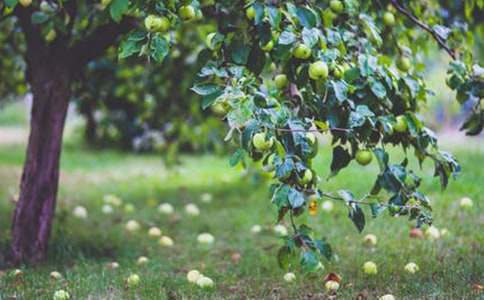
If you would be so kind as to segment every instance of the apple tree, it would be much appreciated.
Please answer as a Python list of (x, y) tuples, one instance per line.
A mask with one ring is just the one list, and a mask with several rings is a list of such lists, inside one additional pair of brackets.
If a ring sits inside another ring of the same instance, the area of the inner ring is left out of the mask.
[[(100, 57), (121, 38), (118, 59), (137, 56), (152, 63), (163, 63), (176, 41), (176, 34), (182, 24), (209, 20), (216, 24), (218, 30), (207, 35), (207, 47), (197, 58), (202, 66), (192, 90), (202, 96), (203, 108), (214, 105), (222, 109), (230, 129), (227, 138), (237, 141), (240, 146), (229, 161), (234, 165), (245, 159), (262, 161), (267, 171), (273, 170), (275, 182), (271, 187), (272, 200), (278, 211), (277, 221), (289, 220), (294, 232), (286, 238), (278, 256), (282, 265), (292, 257), (298, 257), (304, 270), (312, 271), (320, 267), (320, 257), (331, 257), (329, 244), (296, 218), (306, 212), (314, 215), (318, 203), (325, 197), (341, 200), (347, 205), (349, 217), (360, 231), (365, 227), (365, 215), (362, 205), (368, 204), (374, 217), (386, 209), (392, 214), (416, 220), (418, 226), (431, 222), (429, 199), (419, 191), (421, 178), (407, 167), (408, 159), (398, 162), (391, 159), (385, 147), (390, 144), (413, 150), (418, 161), (431, 160), (443, 187), (447, 186), (449, 178), (460, 170), (452, 154), (439, 150), (435, 135), (417, 114), (429, 93), (422, 75), (425, 66), (422, 62), (423, 54), (436, 44), (451, 57), (448, 85), (456, 91), (459, 102), (471, 102), (475, 109), (465, 127), (470, 134), (479, 134), (483, 123), (481, 102), (483, 86), (482, 68), (473, 62), (471, 51), (472, 41), (464, 26), (444, 23), (445, 2), (435, 1), (404, 3), (396, 0), (367, 1), (347, 0), (259, 0), (255, 1), (211, 0), (138, 0), (64, 1), (1, 0), (1, 22), (13, 22), (14, 31), (22, 31), (25, 41), (24, 61), (27, 67), (26, 78), (33, 96), (31, 129), (18, 202), (12, 224), (12, 258), (14, 263), (40, 261), (45, 257), (56, 201), (63, 127), (73, 84), (80, 79), (79, 72), (90, 62)], [(316, 132), (327, 133), (332, 139), (332, 163), (329, 167), (333, 177), (354, 159), (364, 166), (375, 157), (381, 169), (367, 195), (357, 196), (345, 189), (334, 194), (321, 185), (311, 162), (317, 152)], [(482, 0), (469, 0), (470, 11), (482, 9)]]
[[(482, 131), (483, 119), (482, 99), (484, 84), (481, 67), (472, 61), (472, 39), (464, 26), (444, 25), (445, 9), (439, 2), (402, 4), (398, 1), (379, 1), (333, 0), (326, 1), (216, 1), (210, 14), (217, 19), (218, 31), (207, 35), (206, 63), (199, 73), (193, 91), (203, 97), (201, 106), (220, 105), (226, 109), (226, 120), (230, 128), (227, 138), (238, 141), (240, 147), (229, 160), (233, 166), (248, 158), (262, 162), (266, 170), (273, 173), (275, 182), (271, 187), (272, 201), (278, 210), (277, 221), (291, 224), (293, 233), (286, 238), (278, 254), (280, 264), (286, 267), (292, 259), (298, 259), (304, 271), (317, 271), (321, 265), (321, 257), (331, 258), (331, 248), (326, 239), (318, 237), (308, 225), (298, 222), (297, 217), (305, 213), (316, 214), (321, 199), (328, 198), (344, 202), (348, 209), (348, 215), (360, 232), (365, 228), (365, 213), (362, 206), (368, 204), (373, 218), (386, 210), (393, 216), (406, 216), (420, 226), (432, 223), (430, 199), (418, 189), (422, 179), (408, 167), (410, 149), (420, 164), (427, 159), (434, 163), (436, 176), (444, 189), (448, 184), (449, 178), (458, 174), (460, 166), (451, 154), (439, 149), (436, 136), (425, 124), (418, 112), (430, 93), (422, 74), (425, 69), (422, 56), (436, 45), (450, 56), (448, 85), (457, 92), (457, 101), (473, 104), (473, 111), (464, 127), (468, 134), (475, 135)], [(366, 195), (357, 196), (347, 189), (334, 192), (325, 189), (314, 169), (313, 160), (318, 151), (316, 131), (330, 135), (333, 147), (330, 177), (335, 176), (353, 160), (364, 166), (376, 158), (380, 170)], [(188, 1), (178, 4), (169, 1), (151, 11), (158, 18), (178, 11), (182, 20), (195, 20), (199, 11), (199, 1)], [(142, 54), (149, 42), (138, 39), (140, 33), (132, 32), (120, 47), (120, 54)], [(404, 161), (393, 161), (386, 149), (388, 144), (400, 147), (406, 152)], [(482, 7), (482, 1), (473, 1), (471, 11)]]

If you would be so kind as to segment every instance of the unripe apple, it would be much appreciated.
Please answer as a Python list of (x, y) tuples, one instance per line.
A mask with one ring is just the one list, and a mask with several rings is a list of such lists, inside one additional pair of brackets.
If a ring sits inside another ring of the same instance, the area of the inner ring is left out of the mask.
[(371, 151), (367, 150), (358, 150), (356, 153), (356, 159), (359, 164), (363, 166), (365, 166), (369, 164), (372, 160), (373, 157)]
[(406, 72), (410, 70), (411, 66), (411, 62), (409, 58), (405, 56), (400, 56), (398, 60), (397, 61), (397, 65), (398, 69), (404, 72)]
[(417, 264), (413, 262), (409, 262), (411, 263), (406, 264), (404, 268), (405, 271), (411, 274), (414, 274), (419, 271), (419, 268)]
[(340, 286), (338, 282), (336, 281), (330, 280), (325, 283), (325, 287), (327, 291), (334, 291), (338, 290)]
[(215, 4), (215, 0), (202, 0), (201, 3), (202, 6), (204, 7), (211, 6)]
[(204, 288), (212, 288), (214, 285), (214, 283), (212, 279), (208, 277), (202, 275), (198, 279), (196, 283), (199, 287)]
[(377, 243), (377, 237), (373, 234), (368, 234), (364, 237), (363, 241), (365, 245), (370, 246), (375, 246)]
[(328, 78), (329, 71), (328, 67), (326, 63), (322, 61), (317, 61), (319, 62), (312, 63), (309, 67), (309, 77), (314, 80), (318, 80), (322, 79), (324, 80)]
[(129, 276), (126, 281), (128, 287), (130, 288), (134, 288), (138, 286), (140, 282), (140, 278), (139, 275), (135, 274), (133, 274)]
[(343, 3), (341, 1), (337, 0), (331, 0), (330, 3), (330, 7), (332, 11), (338, 14), (343, 12), (344, 8)]
[(304, 172), (303, 176), (299, 181), (300, 184), (305, 185), (311, 182), (313, 178), (313, 174), (311, 170), (310, 169), (306, 169)]
[(43, 1), (41, 2), (39, 7), (41, 11), (45, 13), (49, 13), (53, 11), (53, 9), (50, 4), (46, 1)]
[(408, 127), (407, 122), (405, 116), (401, 115), (396, 118), (396, 122), (393, 126), (394, 131), (402, 133), (406, 131)]
[(335, 78), (339, 79), (343, 78), (345, 70), (344, 72), (344, 70), (342, 66), (336, 66), (333, 70), (333, 74), (335, 77)]
[(369, 275), (373, 275), (377, 274), (377, 266), (374, 262), (370, 261), (368, 261), (364, 263), (363, 268), (364, 273), (368, 274)]
[(101, 5), (102, 9), (104, 9), (111, 4), (112, 0), (101, 0)]
[(32, 0), (19, 0), (19, 2), (23, 7), (27, 7), (31, 5), (32, 4)]
[(284, 280), (287, 282), (292, 282), (296, 280), (296, 275), (294, 273), (290, 272), (288, 274), (287, 272), (284, 276)]
[(159, 32), (166, 31), (169, 29), (170, 25), (170, 21), (165, 17), (159, 17), (154, 15), (150, 15), (145, 18), (144, 23), (146, 29), (151, 32)]
[(311, 55), (311, 49), (307, 46), (304, 44), (300, 44), (298, 45), (297, 45), (293, 52), (293, 56), (296, 58), (301, 59), (308, 59)]
[(208, 48), (213, 50), (212, 45), (212, 41), (216, 34), (216, 32), (211, 32), (213, 33), (209, 33), (206, 37), (205, 41), (206, 45)]
[(288, 85), (289, 82), (287, 76), (284, 74), (280, 74), (276, 76), (274, 80), (276, 88), (280, 90), (281, 90), (285, 89)]
[(45, 39), (48, 43), (49, 43), (55, 40), (57, 36), (56, 30), (52, 29), (46, 34)]
[(272, 50), (274, 46), (274, 43), (271, 39), (268, 43), (262, 46), (261, 47), (262, 50), (266, 52), (270, 52)]
[(196, 13), (194, 7), (190, 5), (185, 5), (179, 8), (179, 15), (183, 20), (188, 21), (193, 19), (196, 17)]
[(389, 12), (385, 12), (383, 16), (383, 20), (384, 24), (385, 25), (390, 27), (395, 25), (395, 18), (393, 14), (394, 13)]
[(253, 6), (252, 6), (246, 9), (246, 16), (249, 20), (253, 20), (255, 18), (256, 14), (256, 12)]
[(258, 133), (254, 134), (252, 141), (253, 144), (256, 150), (261, 151), (265, 151), (269, 149), (273, 146), (274, 141), (272, 137), (268, 140), (266, 140), (266, 134), (262, 132), (260, 133)]
[(463, 208), (468, 209), (466, 208), (471, 208), (473, 205), (473, 200), (468, 197), (464, 197), (460, 199), (460, 207)]
[(197, 281), (202, 275), (198, 270), (192, 270), (188, 272), (186, 278), (187, 276), (187, 280), (192, 283), (196, 283)]
[(55, 300), (68, 300), (70, 299), (70, 295), (67, 291), (63, 290), (58, 290), (54, 293), (53, 298)]

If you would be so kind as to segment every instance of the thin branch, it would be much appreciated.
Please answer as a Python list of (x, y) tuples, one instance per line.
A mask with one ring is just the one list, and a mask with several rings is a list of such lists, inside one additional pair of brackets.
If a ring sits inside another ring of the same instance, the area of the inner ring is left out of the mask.
[(136, 22), (134, 18), (125, 17), (120, 23), (111, 22), (98, 27), (86, 37), (71, 47), (70, 51), (75, 54), (73, 63), (78, 66), (82, 66), (92, 60), (104, 54), (106, 49), (114, 45), (119, 36), (127, 33), (136, 26)]
[[(367, 199), (375, 196), (367, 195), (365, 196), (359, 200), (351, 201), (351, 202), (364, 205), (371, 205), (376, 204), (371, 202), (365, 201)], [(330, 199), (340, 201), (347, 202), (344, 198), (332, 195), (333, 194), (327, 193), (322, 193), (322, 196)], [(397, 206), (404, 209), (412, 209), (419, 208), (419, 206), (415, 205), (405, 205), (401, 206)], [(378, 202), (378, 204), (384, 207), (388, 207), (390, 206), (389, 204), (381, 203)]]
[(346, 132), (350, 132), (352, 130), (343, 128), (339, 128), (333, 127), (335, 128), (321, 129), (307, 129), (309, 130), (303, 129), (294, 129), (278, 128), (274, 129), (281, 132), (321, 132), (321, 133), (333, 130), (336, 131)]
[(391, 0), (392, 5), (401, 13), (403, 14), (407, 17), (413, 22), (421, 28), (431, 34), (434, 39), (436, 40), (440, 47), (444, 49), (454, 60), (456, 60), (456, 56), (453, 50), (449, 47), (447, 45), (444, 38), (437, 33), (437, 32), (421, 21), (403, 6), (399, 4), (397, 0)]

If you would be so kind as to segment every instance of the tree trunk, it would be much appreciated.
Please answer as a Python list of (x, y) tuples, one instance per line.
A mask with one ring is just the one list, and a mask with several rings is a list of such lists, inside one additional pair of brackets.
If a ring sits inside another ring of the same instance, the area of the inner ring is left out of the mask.
[(44, 63), (31, 69), (30, 80), (33, 96), (30, 126), (30, 134), (20, 187), (19, 199), (14, 213), (12, 225), (12, 240), (11, 251), (13, 264), (26, 263), (37, 263), (45, 258), (55, 209), (59, 177), (59, 165), (63, 132), (70, 94), (70, 74), (62, 64), (53, 65), (48, 63)]

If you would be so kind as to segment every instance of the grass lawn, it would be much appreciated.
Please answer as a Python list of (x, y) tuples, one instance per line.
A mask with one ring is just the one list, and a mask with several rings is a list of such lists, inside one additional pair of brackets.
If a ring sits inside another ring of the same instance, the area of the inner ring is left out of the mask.
[[(296, 266), (292, 269), (298, 277), (294, 283), (286, 283), (283, 279), (284, 271), (277, 266), (276, 253), (281, 241), (272, 230), (276, 213), (268, 198), (268, 185), (252, 174), (246, 175), (240, 170), (228, 167), (228, 159), (210, 156), (184, 157), (182, 165), (167, 169), (157, 156), (138, 156), (111, 151), (90, 151), (69, 142), (64, 148), (59, 201), (48, 262), (40, 266), (22, 268), (24, 276), (14, 277), (11, 269), (3, 269), (0, 256), (0, 299), (51, 299), (56, 289), (65, 289), (76, 299), (327, 299), (322, 277), (329, 272), (338, 273), (343, 279), (337, 295), (339, 299), (355, 299), (359, 295), (370, 300), (391, 292), (398, 299), (482, 299), (483, 295), (475, 286), (484, 284), (484, 229), (484, 216), (481, 203), (484, 180), (484, 151), (470, 149), (454, 151), (462, 165), (464, 171), (457, 181), (452, 181), (447, 191), (442, 192), (432, 174), (431, 165), (426, 164), (421, 172), (424, 178), (423, 189), (433, 199), (435, 227), (448, 229), (449, 233), (437, 241), (411, 239), (408, 232), (413, 225), (404, 218), (393, 218), (385, 214), (376, 219), (370, 219), (367, 207), (367, 227), (360, 235), (347, 217), (347, 210), (342, 203), (335, 203), (335, 209), (330, 213), (320, 211), (316, 217), (308, 217), (307, 222), (330, 241), (338, 258), (325, 264), (325, 271), (317, 275), (302, 275)], [(9, 224), (13, 207), (9, 197), (16, 192), (25, 148), (20, 145), (0, 145), (0, 247), (5, 248), (9, 240)], [(321, 187), (328, 192), (347, 187), (360, 196), (369, 190), (378, 170), (376, 162), (367, 167), (352, 165), (330, 181), (321, 181)], [(114, 194), (135, 207), (134, 212), (125, 212), (121, 206), (108, 215), (101, 213), (105, 194)], [(215, 288), (206, 291), (186, 281), (186, 272), (195, 268), (214, 280)], [(175, 241), (173, 248), (161, 247), (157, 241), (149, 238), (147, 232), (151, 226), (157, 226)], [(328, 173), (330, 156), (327, 148), (323, 147), (315, 165), (325, 177)], [(140, 274), (142, 284), (136, 289), (126, 289), (124, 279), (132, 273)], [(369, 278), (360, 268), (368, 259), (378, 264), (378, 274)], [(216, 240), (210, 247), (197, 244), (197, 235), (203, 232), (212, 233)], [(375, 248), (367, 248), (362, 243), (363, 235), (374, 233), (379, 239)], [(474, 201), (474, 209), (461, 210), (457, 199), (469, 195)], [(175, 206), (175, 214), (165, 215), (158, 212), (157, 206), (165, 201)], [(88, 209), (88, 219), (76, 219), (71, 212), (79, 204)], [(124, 228), (127, 221), (133, 219), (142, 224), (139, 232), (127, 233)], [(420, 271), (413, 275), (403, 272), (403, 266), (412, 261), (420, 265)], [(200, 209), (200, 216), (188, 216), (183, 206), (194, 202)], [(57, 270), (63, 274), (63, 280), (51, 280), (48, 274)], [(136, 264), (138, 256), (148, 256), (149, 262), (142, 267)], [(211, 203), (201, 202), (203, 192), (214, 195)], [(259, 223), (263, 229), (259, 234), (252, 234), (250, 228)], [(112, 261), (119, 262), (119, 269), (110, 269), (105, 266)], [(393, 157), (396, 161), (402, 157), (397, 150)]]

